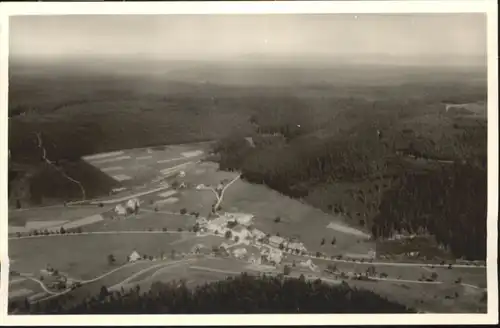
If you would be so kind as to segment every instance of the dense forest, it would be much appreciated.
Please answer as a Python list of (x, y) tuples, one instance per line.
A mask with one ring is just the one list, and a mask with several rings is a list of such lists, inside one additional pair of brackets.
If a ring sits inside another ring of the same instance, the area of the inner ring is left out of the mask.
[(390, 301), (370, 291), (350, 288), (347, 284), (332, 286), (317, 280), (313, 282), (305, 280), (304, 276), (297, 278), (254, 276), (244, 273), (236, 277), (229, 277), (224, 280), (204, 284), (192, 289), (187, 288), (185, 282), (154, 283), (149, 291), (142, 292), (139, 287), (126, 292), (125, 291), (109, 293), (104, 286), (99, 294), (78, 304), (69, 305), (63, 298), (33, 305), (26, 302), (18, 304), (10, 304), (9, 311), (13, 313), (50, 314), (216, 314), (269, 313), (410, 313), (415, 311), (404, 306)]
[[(420, 113), (401, 115), (390, 115), (385, 112), (378, 113), (379, 120), (352, 120), (358, 124), (345, 127), (341, 133), (331, 133), (332, 127), (324, 126), (322, 137), (317, 137), (322, 130), (305, 128), (295, 123), (292, 111), (286, 120), (274, 120), (270, 114), (261, 115), (260, 121), (264, 128), (259, 124), (259, 113), (251, 117), (255, 128), (252, 144), (241, 135), (234, 134), (219, 141), (213, 149), (223, 170), (241, 170), (243, 178), (250, 182), (264, 184), (291, 197), (306, 198), (318, 185), (334, 185), (340, 183), (369, 183), (368, 190), (354, 190), (349, 196), (364, 205), (351, 213), (333, 200), (328, 206), (328, 210), (356, 217), (354, 223), (372, 232), (374, 238), (389, 237), (397, 233), (414, 234), (429, 233), (435, 236), (439, 244), (448, 249), (457, 257), (485, 260), (486, 254), (486, 213), (487, 185), (486, 126), (474, 118), (464, 120), (460, 113), (455, 116), (438, 112), (429, 118)], [(361, 211), (370, 211), (370, 215), (362, 215)], [(343, 113), (344, 117), (354, 114)], [(383, 119), (387, 119), (385, 124), (380, 123)], [(373, 114), (367, 113), (368, 119)]]

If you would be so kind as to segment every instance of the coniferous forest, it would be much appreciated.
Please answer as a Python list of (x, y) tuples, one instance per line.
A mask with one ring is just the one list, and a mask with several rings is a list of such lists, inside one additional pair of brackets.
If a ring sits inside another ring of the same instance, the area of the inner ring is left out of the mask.
[[(220, 140), (213, 148), (222, 169), (241, 171), (243, 178), (250, 182), (264, 184), (291, 197), (305, 199), (318, 186), (342, 183), (369, 184), (369, 191), (355, 190), (350, 196), (371, 212), (364, 216), (362, 210), (356, 209), (349, 213), (339, 204), (332, 203), (327, 207), (334, 212), (362, 218), (353, 223), (372, 233), (374, 238), (386, 238), (396, 234), (429, 234), (434, 236), (439, 245), (448, 250), (457, 258), (462, 257), (471, 260), (484, 260), (486, 256), (486, 217), (487, 183), (486, 126), (473, 118), (466, 122), (460, 114), (442, 114), (437, 111), (432, 117), (437, 122), (422, 124), (420, 114), (416, 113), (411, 119), (402, 120), (397, 116), (380, 113), (379, 121), (370, 119), (373, 114), (367, 113), (367, 119), (336, 133), (320, 131), (327, 136), (318, 137), (318, 130), (310, 127), (297, 127), (298, 117), (294, 122), (292, 114), (280, 125), (266, 115), (261, 120), (264, 131), (259, 124), (258, 115), (252, 118), (256, 128), (251, 146), (243, 136), (232, 135)], [(322, 196), (328, 199), (329, 195), (326, 191)], [(412, 124), (402, 124), (408, 121)]]
[(28, 312), (32, 314), (246, 314), (269, 313), (410, 313), (415, 311), (404, 306), (390, 301), (370, 291), (354, 289), (345, 284), (334, 286), (318, 281), (305, 281), (305, 277), (284, 279), (283, 277), (256, 277), (244, 273), (236, 277), (229, 277), (224, 280), (204, 284), (189, 290), (184, 282), (154, 283), (150, 290), (144, 292), (138, 288), (127, 291), (108, 293), (104, 287), (100, 294), (79, 303), (66, 302), (64, 297), (35, 305), (11, 304), (10, 311)]

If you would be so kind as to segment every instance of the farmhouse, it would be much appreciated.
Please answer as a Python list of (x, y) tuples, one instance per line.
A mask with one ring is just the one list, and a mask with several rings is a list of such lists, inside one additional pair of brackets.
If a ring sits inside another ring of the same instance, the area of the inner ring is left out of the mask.
[(306, 268), (307, 268), (313, 271), (317, 271), (318, 269), (318, 268), (311, 260), (311, 259), (306, 260), (308, 261), (303, 261), (299, 263), (299, 266)]
[(252, 214), (240, 213), (228, 213), (226, 212), (223, 216), (229, 220), (230, 221), (231, 220), (235, 221), (240, 224), (245, 225), (246, 225), (250, 224), (254, 216)]
[(129, 260), (129, 262), (134, 262), (140, 259), (141, 259), (141, 257), (138, 252), (134, 250), (128, 258)]
[(241, 259), (242, 258), (247, 254), (247, 250), (244, 248), (238, 248), (233, 251), (233, 255), (237, 258)]
[(280, 247), (278, 246), (285, 242), (285, 239), (279, 236), (271, 236), (269, 239), (269, 241), (270, 245), (276, 247)]
[(288, 242), (290, 243), (285, 243), (284, 246), (293, 250), (306, 251), (307, 251), (305, 246), (300, 242)]
[(132, 211), (134, 211), (140, 207), (140, 202), (137, 198), (133, 198), (133, 199), (128, 200), (126, 206), (127, 210)]
[(258, 240), (262, 238), (265, 238), (266, 236), (266, 234), (260, 230), (254, 228), (254, 229), (251, 230), (251, 232), (253, 236), (256, 240)]
[(119, 215), (126, 215), (127, 213), (126, 209), (123, 205), (119, 204), (117, 205), (116, 206), (114, 210), (115, 213)]
[(261, 257), (263, 261), (276, 264), (282, 263), (281, 262), (283, 258), (283, 254), (281, 251), (271, 248), (264, 248), (261, 252)]

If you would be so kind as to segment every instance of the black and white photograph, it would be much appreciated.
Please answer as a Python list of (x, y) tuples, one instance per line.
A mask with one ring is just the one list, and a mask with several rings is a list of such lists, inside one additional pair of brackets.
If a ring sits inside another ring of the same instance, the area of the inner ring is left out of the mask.
[(133, 14), (11, 15), (8, 19), (8, 150), (8, 207), (5, 212), (8, 260), (7, 315), (266, 314), (487, 314), (491, 299), (488, 272), (494, 253), (489, 253), (488, 240), (488, 214), (489, 162), (488, 141), (489, 117), (487, 13), (483, 12), (395, 13), (319, 13)]

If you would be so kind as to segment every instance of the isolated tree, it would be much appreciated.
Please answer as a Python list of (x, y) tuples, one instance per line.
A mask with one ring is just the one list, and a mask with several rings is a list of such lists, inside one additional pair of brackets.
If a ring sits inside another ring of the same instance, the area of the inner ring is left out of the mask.
[(279, 223), (281, 220), (282, 219), (278, 216), (277, 216), (274, 221), (275, 223)]
[(232, 237), (232, 233), (229, 229), (227, 232), (226, 230), (225, 237), (227, 239), (231, 239)]
[(336, 239), (337, 238), (333, 237), (331, 243), (331, 245), (335, 245), (336, 243)]
[(300, 274), (299, 279), (299, 281), (304, 282), (305, 282), (305, 278), (304, 274)]
[(104, 299), (105, 297), (109, 295), (109, 293), (106, 287), (105, 286), (101, 286), (100, 293), (99, 292), (99, 297), (100, 299)]
[(178, 232), (182, 232), (183, 230), (180, 226), (177, 230)]
[(457, 284), (461, 284), (462, 282), (462, 278), (460, 277), (459, 276), (455, 282)]
[(371, 267), (370, 265), (366, 271), (367, 274), (371, 276), (377, 275), (376, 274), (376, 270), (375, 266), (371, 265)]
[(322, 238), (321, 245), (322, 247), (324, 245), (326, 241), (325, 242), (325, 238)]
[(238, 242), (239, 240), (239, 236), (235, 236), (234, 239), (235, 242)]
[(284, 268), (283, 275), (288, 276), (291, 272), (291, 268), (287, 265), (285, 265)]
[(186, 208), (182, 208), (180, 211), (180, 215), (181, 214), (183, 215), (187, 213), (187, 209)]
[(66, 229), (65, 231), (64, 227), (61, 227), (59, 231), (60, 231), (61, 234), (65, 234), (66, 233)]
[(431, 278), (433, 281), (437, 280), (438, 276), (439, 275), (435, 272), (432, 272), (431, 277)]
[(284, 248), (284, 244), (282, 243), (280, 243), (279, 248), (281, 250), (285, 249)]
[(163, 232), (167, 232), (167, 228), (165, 227), (163, 227), (162, 230)]

